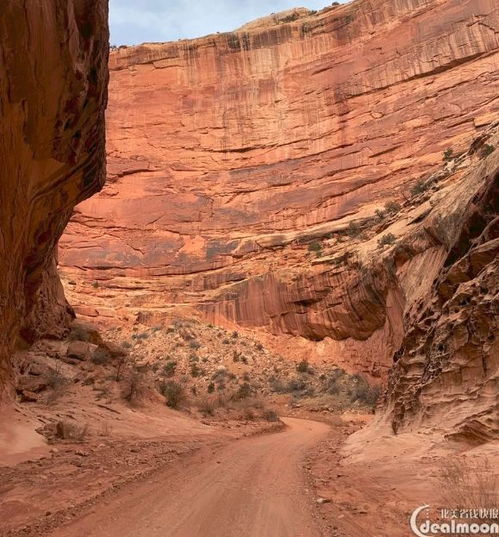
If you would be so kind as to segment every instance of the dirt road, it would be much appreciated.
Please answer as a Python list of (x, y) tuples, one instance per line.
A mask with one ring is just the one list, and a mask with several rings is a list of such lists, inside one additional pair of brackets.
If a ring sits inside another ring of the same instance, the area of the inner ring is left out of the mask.
[(285, 418), (287, 427), (283, 432), (240, 440), (212, 454), (205, 454), (179, 464), (176, 468), (161, 472), (151, 480), (126, 487), (106, 502), (98, 505), (89, 513), (52, 533), (52, 537), (320, 537), (321, 533), (313, 517), (310, 498), (307, 494), (300, 461), (309, 449), (327, 435), (329, 426), (317, 422)]

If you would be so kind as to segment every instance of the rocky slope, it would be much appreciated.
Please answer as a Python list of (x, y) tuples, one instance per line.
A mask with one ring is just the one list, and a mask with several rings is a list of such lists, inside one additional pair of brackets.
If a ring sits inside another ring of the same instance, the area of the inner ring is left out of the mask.
[[(496, 143), (481, 141), (481, 152), (466, 152), (472, 140), (495, 121), (498, 109), (499, 11), (495, 1), (359, 0), (317, 12), (298, 10), (257, 21), (234, 32), (188, 41), (120, 48), (111, 55), (111, 98), (108, 120), (108, 182), (102, 193), (79, 206), (61, 242), (60, 261), (68, 294), (80, 315), (121, 323), (148, 320), (151, 326), (183, 310), (219, 324), (260, 330), (260, 337), (283, 354), (329, 360), (347, 369), (384, 377), (401, 347), (408, 350), (415, 335), (409, 330), (428, 303), (434, 279), (442, 278), (468, 221), (467, 208), (487, 179), (481, 158), (493, 167)], [(395, 430), (412, 414), (404, 405), (406, 359), (401, 358), (391, 389)], [(424, 414), (424, 405), (416, 403), (413, 417)], [(469, 383), (479, 390), (476, 374)], [(435, 174), (444, 157), (444, 169)]]
[(61, 335), (72, 312), (66, 302), (55, 268), (54, 249), (75, 205), (102, 187), (105, 177), (104, 116), (107, 94), (108, 31), (107, 26), (107, 2), (82, 0), (40, 2), (21, 2), (5, 0), (0, 7), (0, 107), (2, 118), (0, 125), (0, 205), (0, 398), (4, 397), (10, 374), (10, 358), (13, 348), (31, 342), (38, 335)]

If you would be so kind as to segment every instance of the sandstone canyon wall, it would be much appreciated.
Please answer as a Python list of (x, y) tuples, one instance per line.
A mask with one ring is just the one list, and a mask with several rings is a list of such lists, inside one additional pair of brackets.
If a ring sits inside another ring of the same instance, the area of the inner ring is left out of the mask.
[[(492, 142), (484, 153), (467, 152), (470, 143), (497, 119), (499, 107), (499, 7), (495, 0), (359, 0), (313, 13), (302, 9), (251, 23), (237, 31), (174, 43), (123, 47), (112, 53), (108, 131), (108, 181), (102, 192), (79, 206), (61, 242), (60, 259), (67, 292), (80, 315), (120, 321), (159, 320), (184, 308), (217, 323), (260, 329), (278, 336), (280, 351), (317, 357), (378, 376), (387, 374), (395, 352), (402, 352), (387, 403), (396, 430), (413, 421), (400, 396), (421, 372), (411, 374), (411, 325), (424, 314), (417, 309), (428, 300), (442, 301), (432, 283), (445, 275), (461, 232), (467, 226), (469, 205), (493, 172), (483, 173), (482, 159), (492, 168), (497, 157)], [(397, 200), (404, 207), (376, 218), (387, 201)], [(383, 235), (394, 236), (395, 244), (378, 245)], [(413, 187), (422, 177), (425, 193)], [(413, 414), (422, 415), (424, 404), (417, 404)], [(445, 151), (447, 164), (436, 174)], [(486, 378), (497, 373), (489, 363)], [(461, 196), (454, 196), (456, 185), (461, 185)], [(479, 392), (476, 375), (470, 382)], [(490, 357), (490, 347), (481, 353)]]
[(0, 127), (0, 398), (6, 397), (11, 371), (10, 356), (15, 347), (31, 341), (39, 335), (61, 336), (73, 312), (66, 302), (56, 269), (54, 250), (75, 205), (101, 188), (105, 179), (105, 146), (104, 113), (107, 98), (108, 62), (108, 46), (107, 0), (50, 0), (42, 2), (3, 0), (0, 7), (0, 100), (1, 121)]

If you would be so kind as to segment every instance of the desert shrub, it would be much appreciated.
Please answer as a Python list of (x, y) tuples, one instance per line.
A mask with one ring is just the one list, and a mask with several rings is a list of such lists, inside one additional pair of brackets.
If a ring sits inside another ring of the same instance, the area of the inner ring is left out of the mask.
[(256, 343), (255, 346), (256, 350), (262, 351), (264, 347), (263, 346), (261, 343)]
[[(469, 458), (464, 459), (446, 458), (440, 466), (439, 476), (442, 504), (450, 508), (463, 509), (495, 509), (499, 503), (499, 478), (496, 472), (497, 468), (492, 467), (487, 459), (474, 460)], [(497, 519), (493, 520), (484, 519), (483, 522), (497, 522)]]
[(308, 361), (304, 359), (297, 364), (296, 369), (298, 372), (303, 373), (307, 373), (309, 370), (309, 365)]
[(287, 23), (292, 22), (297, 20), (300, 16), (298, 13), (293, 13), (281, 19), (281, 23)]
[(86, 438), (88, 431), (88, 427), (86, 424), (82, 425), (73, 422), (67, 421), (60, 421), (56, 423), (55, 434), (57, 438), (65, 440), (69, 440), (77, 442), (82, 442)]
[(220, 382), (224, 380), (227, 374), (227, 370), (222, 366), (214, 372), (212, 376), (212, 379), (216, 382)]
[(194, 350), (197, 350), (201, 348), (201, 344), (195, 339), (192, 339), (189, 343), (189, 347)]
[(230, 340), (226, 338), (225, 337), (222, 341), (222, 345), (223, 344), (225, 345), (230, 344)]
[(46, 395), (45, 402), (46, 404), (50, 405), (54, 403), (61, 397), (65, 394), (69, 381), (62, 373), (59, 363), (56, 368), (50, 369), (46, 377), (47, 386), (51, 388), (51, 392)]
[(207, 388), (207, 392), (209, 393), (213, 393), (215, 390), (215, 384), (212, 382), (210, 382)]
[(129, 367), (131, 363), (130, 356), (126, 354), (117, 358), (115, 365), (115, 381), (120, 382), (123, 378)]
[(480, 153), (481, 158), (485, 158), (491, 154), (495, 149), (495, 147), (489, 144), (485, 144), (482, 149)]
[(235, 350), (233, 352), (233, 362), (239, 362), (240, 360), (241, 353)]
[(279, 417), (276, 411), (272, 409), (265, 409), (262, 414), (262, 418), (270, 422), (275, 422), (279, 421)]
[(239, 337), (239, 333), (237, 331), (233, 331), (231, 336), (233, 339), (237, 339)]
[(62, 373), (61, 368), (58, 364), (55, 368), (51, 368), (47, 375), (46, 380), (48, 386), (54, 390), (57, 390), (63, 387), (67, 384), (68, 380)]
[(165, 397), (167, 406), (176, 410), (185, 399), (185, 392), (183, 386), (177, 382), (170, 380), (163, 382), (160, 386), (160, 390), (161, 394)]
[(281, 379), (272, 376), (269, 380), (269, 385), (271, 390), (276, 393), (282, 393), (280, 394), (289, 393), (301, 392), (307, 389), (307, 384), (301, 379), (296, 378), (285, 382)]
[(452, 148), (447, 148), (443, 153), (443, 161), (447, 162), (452, 160), (454, 157)]
[(389, 201), (384, 206), (386, 213), (392, 214), (396, 214), (397, 213), (401, 210), (401, 204), (395, 201)]
[(314, 243), (310, 243), (308, 247), (309, 252), (314, 252), (318, 254), (320, 254), (322, 251), (322, 245), (318, 242), (312, 242)]
[(91, 360), (94, 364), (99, 365), (103, 365), (108, 364), (111, 360), (111, 355), (108, 350), (104, 348), (99, 346), (94, 352), (91, 358)]
[(371, 386), (365, 378), (359, 375), (354, 375), (353, 378), (354, 382), (355, 382), (349, 391), (349, 394), (352, 402), (359, 402), (367, 406), (375, 406), (379, 398), (380, 394), (380, 388), (377, 386)]
[(144, 372), (132, 367), (128, 372), (124, 380), (122, 391), (122, 397), (132, 405), (138, 405), (142, 403), (146, 396), (149, 390), (149, 384)]
[(352, 238), (358, 237), (361, 233), (362, 230), (360, 225), (357, 222), (351, 221), (348, 226), (348, 227), (346, 231), (347, 235)]
[(202, 397), (197, 400), (196, 405), (200, 412), (204, 414), (204, 415), (208, 415), (212, 416), (216, 410), (217, 406), (214, 398), (208, 397)]
[(148, 339), (149, 337), (149, 333), (145, 332), (141, 333), (132, 334), (132, 339), (137, 341), (142, 340)]
[(99, 288), (99, 283), (96, 281), (95, 280), (92, 284), (92, 287), (95, 288)]
[(425, 181), (424, 179), (420, 179), (411, 187), (410, 192), (412, 196), (415, 196), (425, 192), (430, 188), (431, 184), (429, 181)]
[(235, 393), (233, 394), (232, 399), (235, 401), (239, 401), (243, 399), (245, 399), (251, 396), (252, 392), (252, 388), (248, 382), (244, 382), (244, 383), (240, 385)]
[(173, 360), (169, 360), (171, 361), (166, 362), (163, 368), (163, 375), (168, 378), (170, 378), (174, 376), (176, 371), (177, 366), (177, 362)]
[(286, 392), (297, 392), (302, 391), (306, 389), (306, 384), (303, 380), (299, 379), (293, 379), (288, 382), (288, 383), (286, 387)]
[(83, 341), (87, 342), (90, 341), (91, 337), (88, 331), (84, 328), (80, 326), (77, 325), (72, 327), (70, 332), (68, 336), (68, 339), (72, 341)]
[(384, 219), (386, 215), (385, 211), (384, 211), (380, 209), (376, 209), (375, 212), (375, 216), (376, 214), (377, 219), (382, 220)]
[(190, 372), (192, 377), (195, 378), (196, 378), (202, 375), (203, 372), (202, 369), (195, 363), (191, 365)]
[(285, 387), (283, 381), (275, 376), (271, 376), (269, 379), (269, 386), (271, 390), (272, 391), (278, 393), (284, 393), (285, 391)]
[(392, 233), (388, 233), (384, 235), (378, 240), (378, 246), (382, 247), (382, 246), (395, 244), (394, 243), (396, 242), (396, 237)]

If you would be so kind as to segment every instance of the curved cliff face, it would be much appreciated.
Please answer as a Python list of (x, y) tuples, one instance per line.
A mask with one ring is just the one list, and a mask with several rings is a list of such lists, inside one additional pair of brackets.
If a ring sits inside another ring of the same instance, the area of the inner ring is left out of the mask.
[[(465, 150), (473, 137), (494, 119), (498, 108), (499, 10), (494, 0), (402, 0), (360, 0), (316, 13), (302, 11), (243, 27), (240, 31), (193, 40), (120, 49), (111, 55), (111, 99), (108, 118), (108, 183), (100, 195), (80, 205), (61, 243), (60, 260), (72, 301), (82, 315), (131, 319), (144, 311), (160, 316), (181, 305), (195, 308), (215, 322), (265, 328), (276, 334), (288, 334), (319, 342), (321, 355), (372, 373), (387, 369), (404, 336), (405, 293), (417, 294), (417, 282), (400, 289), (392, 271), (379, 267), (359, 272), (372, 255), (377, 256), (376, 234), (387, 225), (367, 222), (387, 200), (404, 200), (417, 178), (431, 174), (450, 146), (456, 154)], [(438, 266), (447, 253), (423, 233), (413, 248), (427, 252), (420, 265)], [(349, 221), (360, 221), (374, 248), (361, 248)]]
[(2, 118), (0, 125), (0, 276), (0, 398), (4, 395), (10, 371), (10, 355), (15, 345), (31, 341), (38, 335), (60, 335), (72, 313), (64, 298), (63, 290), (56, 272), (54, 248), (68, 221), (75, 205), (101, 188), (105, 180), (104, 113), (107, 98), (108, 52), (107, 1), (53, 0), (41, 3), (5, 0), (0, 7), (0, 107)]
[(478, 139), (471, 149), (471, 155), (492, 153), (472, 167), (462, 180), (453, 185), (442, 207), (436, 206), (433, 211), (445, 216), (438, 227), (428, 227), (429, 231), (446, 230), (449, 238), (440, 269), (427, 294), (415, 301), (405, 320), (406, 331), (399, 349), (395, 355), (395, 364), (390, 373), (387, 395), (387, 413), (394, 431), (405, 430), (425, 423), (450, 429), (454, 437), (467, 438), (476, 441), (486, 441), (499, 436), (499, 176), (499, 128), (488, 140)]

